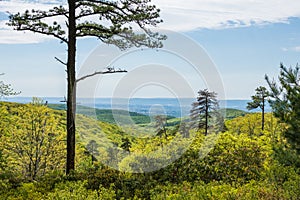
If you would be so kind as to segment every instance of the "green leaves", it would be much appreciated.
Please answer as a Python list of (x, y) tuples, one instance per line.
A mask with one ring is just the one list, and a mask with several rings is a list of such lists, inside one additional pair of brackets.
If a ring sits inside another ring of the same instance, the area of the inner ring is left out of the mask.
[[(122, 133), (120, 127), (101, 122), (82, 115), (78, 115), (79, 123), (78, 146), (87, 147), (93, 156), (100, 154), (97, 158), (106, 156), (116, 167), (129, 172), (122, 172), (111, 168), (105, 165), (103, 159), (88, 165), (87, 155), (77, 157), (82, 168), (70, 176), (63, 176), (62, 172), (56, 175), (55, 168), (56, 164), (65, 165), (61, 152), (64, 147), (64, 141), (60, 142), (60, 137), (64, 138), (63, 112), (52, 110), (46, 107), (40, 99), (35, 98), (31, 104), (26, 105), (2, 102), (0, 108), (0, 130), (6, 133), (1, 135), (0, 146), (4, 156), (2, 162), (0, 157), (0, 166), (10, 170), (14, 169), (13, 178), (21, 176), (27, 176), (25, 164), (29, 166), (31, 161), (35, 161), (35, 157), (28, 156), (36, 151), (36, 147), (43, 143), (42, 151), (46, 150), (47, 144), (52, 147), (48, 150), (54, 154), (46, 156), (41, 152), (40, 167), (41, 171), (45, 170), (46, 175), (30, 183), (24, 183), (24, 180), (12, 183), (0, 176), (0, 199), (20, 198), (27, 199), (133, 199), (268, 199), (297, 199), (299, 192), (300, 177), (293, 165), (289, 163), (300, 158), (286, 148), (288, 144), (280, 137), (283, 128), (271, 113), (266, 114), (266, 129), (262, 133), (259, 129), (260, 115), (256, 113), (252, 113), (227, 121), (228, 131), (217, 135), (213, 134), (205, 136), (199, 132), (191, 131), (191, 137), (183, 137), (179, 133), (166, 137), (140, 137), (133, 139), (132, 135), (135, 131), (131, 130), (130, 134)], [(103, 143), (109, 142), (104, 140), (100, 143), (96, 143), (106, 137), (116, 143), (116, 148), (106, 148), (107, 156), (103, 151)], [(276, 157), (274, 150), (273, 145), (279, 143), (283, 148)], [(87, 137), (82, 131), (88, 132), (95, 137)], [(121, 148), (131, 153), (121, 154)], [(216, 144), (212, 138), (218, 136)], [(43, 166), (44, 157), (48, 160)], [(106, 134), (99, 134), (102, 130)], [(165, 163), (172, 160), (167, 166)], [(50, 137), (53, 142), (49, 144)], [(150, 171), (154, 168), (160, 170)], [(200, 154), (206, 154), (205, 158)], [(0, 170), (0, 175), (4, 174)]]
[[(7, 158), (9, 166), (12, 168), (15, 174), (22, 174), (23, 178), (27, 180), (35, 180), (46, 173), (52, 170), (61, 170), (64, 166), (65, 143), (64, 140), (65, 137), (64, 126), (62, 126), (62, 116), (58, 115), (54, 115), (54, 111), (49, 109), (36, 99), (32, 104), (14, 106), (7, 106), (6, 108), (8, 116), (11, 119), (5, 124), (1, 124), (1, 128), (7, 126), (6, 135), (2, 135), (2, 139), (0, 142), (0, 149), (3, 149), (3, 154), (9, 158)], [(4, 116), (2, 112), (0, 116)]]

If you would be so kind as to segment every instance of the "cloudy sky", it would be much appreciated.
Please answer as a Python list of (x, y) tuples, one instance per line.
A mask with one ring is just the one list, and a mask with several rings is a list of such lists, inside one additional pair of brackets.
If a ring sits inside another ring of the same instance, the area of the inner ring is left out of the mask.
[[(277, 76), (280, 62), (288, 66), (294, 66), (300, 61), (300, 1), (293, 0), (171, 0), (152, 0), (161, 10), (161, 17), (165, 22), (158, 27), (183, 34), (192, 40), (204, 50), (212, 61), (220, 75), (227, 99), (249, 99), (256, 87), (260, 85), (265, 85), (264, 75)], [(55, 61), (54, 57), (65, 58), (67, 46), (54, 39), (37, 34), (18, 32), (14, 31), (6, 25), (8, 18), (8, 12), (13, 13), (24, 11), (29, 8), (37, 8), (46, 10), (56, 5), (66, 3), (58, 0), (32, 0), (28, 1), (14, 0), (0, 0), (0, 50), (1, 54), (0, 67), (0, 73), (6, 73), (0, 78), (11, 85), (17, 90), (22, 92), (21, 96), (50, 96), (61, 97), (65, 95), (65, 67)], [(99, 41), (89, 38), (79, 40), (78, 45), (77, 68), (79, 70), (93, 50), (99, 46)], [(139, 95), (150, 97), (164, 96), (162, 90), (148, 87), (145, 91), (138, 91)], [(110, 96), (113, 89), (108, 86), (100, 96)], [(112, 84), (123, 78), (119, 75), (108, 77)], [(166, 63), (176, 66), (175, 60), (165, 55), (165, 59), (173, 60)], [(196, 82), (191, 81), (192, 89), (198, 90)], [(188, 75), (184, 78), (193, 80)], [(112, 85), (108, 80), (105, 84)], [(183, 72), (189, 70), (179, 69)]]

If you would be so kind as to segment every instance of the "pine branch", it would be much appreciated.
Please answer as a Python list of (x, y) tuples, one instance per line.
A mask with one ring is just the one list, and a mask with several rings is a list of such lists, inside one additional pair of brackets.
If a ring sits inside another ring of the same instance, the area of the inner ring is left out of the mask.
[[(159, 16), (159, 10), (155, 6), (147, 5), (149, 1), (147, 0), (140, 1), (130, 0), (118, 3), (100, 0), (93, 0), (89, 1), (79, 1), (77, 4), (77, 8), (82, 6), (80, 14), (78, 15), (76, 19), (81, 19), (88, 16), (99, 15), (101, 19), (106, 19), (110, 24), (110, 26), (99, 25), (99, 23), (91, 22), (87, 21), (77, 25), (77, 37), (93, 36), (108, 44), (113, 44), (122, 49), (129, 48), (133, 46), (139, 47), (144, 46), (148, 46), (151, 48), (158, 48), (162, 47), (161, 41), (166, 39), (166, 36), (151, 32), (146, 26), (147, 25), (155, 26), (157, 24), (162, 22), (162, 20), (156, 20)], [(138, 34), (134, 33), (131, 26), (126, 27), (122, 26), (130, 22), (135, 22), (144, 32), (144, 34)]]
[(60, 35), (53, 32), (49, 31), (46, 29), (42, 29), (37, 27), (31, 26), (24, 26), (20, 25), (19, 27), (15, 28), (15, 30), (22, 31), (30, 31), (35, 33), (39, 33), (45, 35), (47, 35), (55, 37), (59, 39), (63, 42), (68, 43), (67, 39), (61, 36)]
[(61, 25), (54, 21), (52, 25), (50, 25), (42, 21), (46, 18), (51, 18), (56, 16), (60, 16), (63, 14), (60, 12), (55, 12), (55, 7), (54, 9), (49, 11), (50, 13), (45, 12), (47, 11), (38, 11), (32, 10), (31, 14), (28, 10), (23, 14), (18, 13), (14, 15), (12, 13), (9, 17), (10, 19), (7, 25), (10, 26), (14, 27), (14, 30), (21, 31), (30, 31), (35, 33), (39, 33), (45, 35), (49, 35), (59, 39), (63, 42), (68, 43), (67, 39), (63, 36), (66, 32), (62, 29)]
[(112, 35), (117, 33), (117, 31), (115, 31), (111, 28), (107, 28), (99, 24), (95, 23), (91, 23), (85, 22), (86, 23), (78, 24), (76, 28), (77, 33), (77, 37), (94, 36), (100, 38), (108, 38), (114, 36)]
[(119, 73), (126, 73), (129, 71), (120, 69), (116, 70), (113, 68), (108, 67), (107, 70), (108, 71), (101, 71), (97, 72), (97, 71), (91, 74), (86, 75), (81, 77), (81, 78), (76, 79), (76, 83), (78, 83), (78, 82), (90, 77), (92, 77), (96, 75), (102, 74), (106, 74)]

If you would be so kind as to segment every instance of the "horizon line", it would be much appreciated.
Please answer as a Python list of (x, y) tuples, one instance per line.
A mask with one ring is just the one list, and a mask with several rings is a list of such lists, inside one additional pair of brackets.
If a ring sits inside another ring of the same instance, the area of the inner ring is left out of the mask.
[[(171, 97), (131, 97), (133, 98), (129, 98), (129, 99), (193, 99), (197, 97), (177, 97), (179, 98)], [(2, 100), (8, 99), (21, 98), (35, 98), (33, 97), (40, 98), (59, 98), (64, 99), (64, 97), (56, 96), (12, 96), (8, 97), (2, 98)], [(106, 96), (108, 97), (77, 97), (77, 99), (91, 99), (95, 98), (96, 99), (114, 99), (112, 98), (121, 99), (128, 99), (128, 98), (126, 97), (112, 97)], [(250, 100), (252, 99), (236, 98), (228, 98), (224, 99), (217, 99), (220, 100)]]

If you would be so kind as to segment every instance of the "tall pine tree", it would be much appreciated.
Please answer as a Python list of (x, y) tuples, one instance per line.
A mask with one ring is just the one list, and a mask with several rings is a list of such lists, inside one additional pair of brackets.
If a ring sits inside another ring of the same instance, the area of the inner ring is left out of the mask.
[[(162, 47), (161, 41), (166, 37), (150, 31), (148, 26), (154, 26), (161, 22), (159, 18), (159, 10), (154, 5), (150, 5), (151, 0), (118, 0), (114, 1), (100, 0), (68, 0), (67, 6), (56, 6), (47, 11), (41, 10), (28, 10), (23, 13), (11, 14), (8, 25), (13, 27), (19, 31), (29, 31), (51, 36), (58, 38), (61, 42), (66, 44), (68, 50), (66, 62), (58, 60), (67, 67), (67, 155), (66, 174), (75, 169), (75, 124), (76, 102), (76, 85), (78, 81), (90, 76), (76, 78), (76, 69), (75, 65), (76, 55), (76, 42), (78, 38), (89, 36), (94, 36), (104, 43), (113, 44), (124, 50), (133, 46), (139, 47), (142, 46), (154, 47)], [(144, 33), (135, 34), (133, 25), (139, 27)], [(65, 25), (57, 22), (60, 18), (65, 18)], [(114, 73), (118, 71), (100, 72), (94, 74), (105, 73)]]
[(206, 89), (202, 90), (201, 89), (198, 93), (197, 101), (192, 104), (192, 108), (190, 112), (190, 116), (192, 124), (192, 128), (197, 128), (199, 129), (204, 128), (205, 130), (205, 135), (209, 134), (208, 133), (209, 123), (209, 119), (211, 119), (218, 109), (219, 107), (217, 99), (217, 94), (214, 92), (210, 92)]
[(262, 110), (262, 122), (261, 129), (264, 130), (264, 123), (265, 109), (266, 99), (269, 95), (269, 94), (266, 88), (262, 86), (259, 87), (255, 89), (256, 93), (251, 97), (252, 99), (252, 101), (247, 103), (247, 109), (250, 110), (254, 109), (259, 108)]
[(282, 64), (280, 64), (280, 74), (278, 78), (279, 80), (279, 84), (273, 79), (272, 82), (266, 74), (266, 80), (270, 88), (270, 100), (269, 102), (275, 116), (285, 123), (289, 125), (289, 129), (285, 132), (285, 136), (295, 149), (300, 153), (300, 131), (299, 133), (300, 125), (300, 74), (299, 68), (298, 64), (295, 68), (290, 67), (289, 69)]

